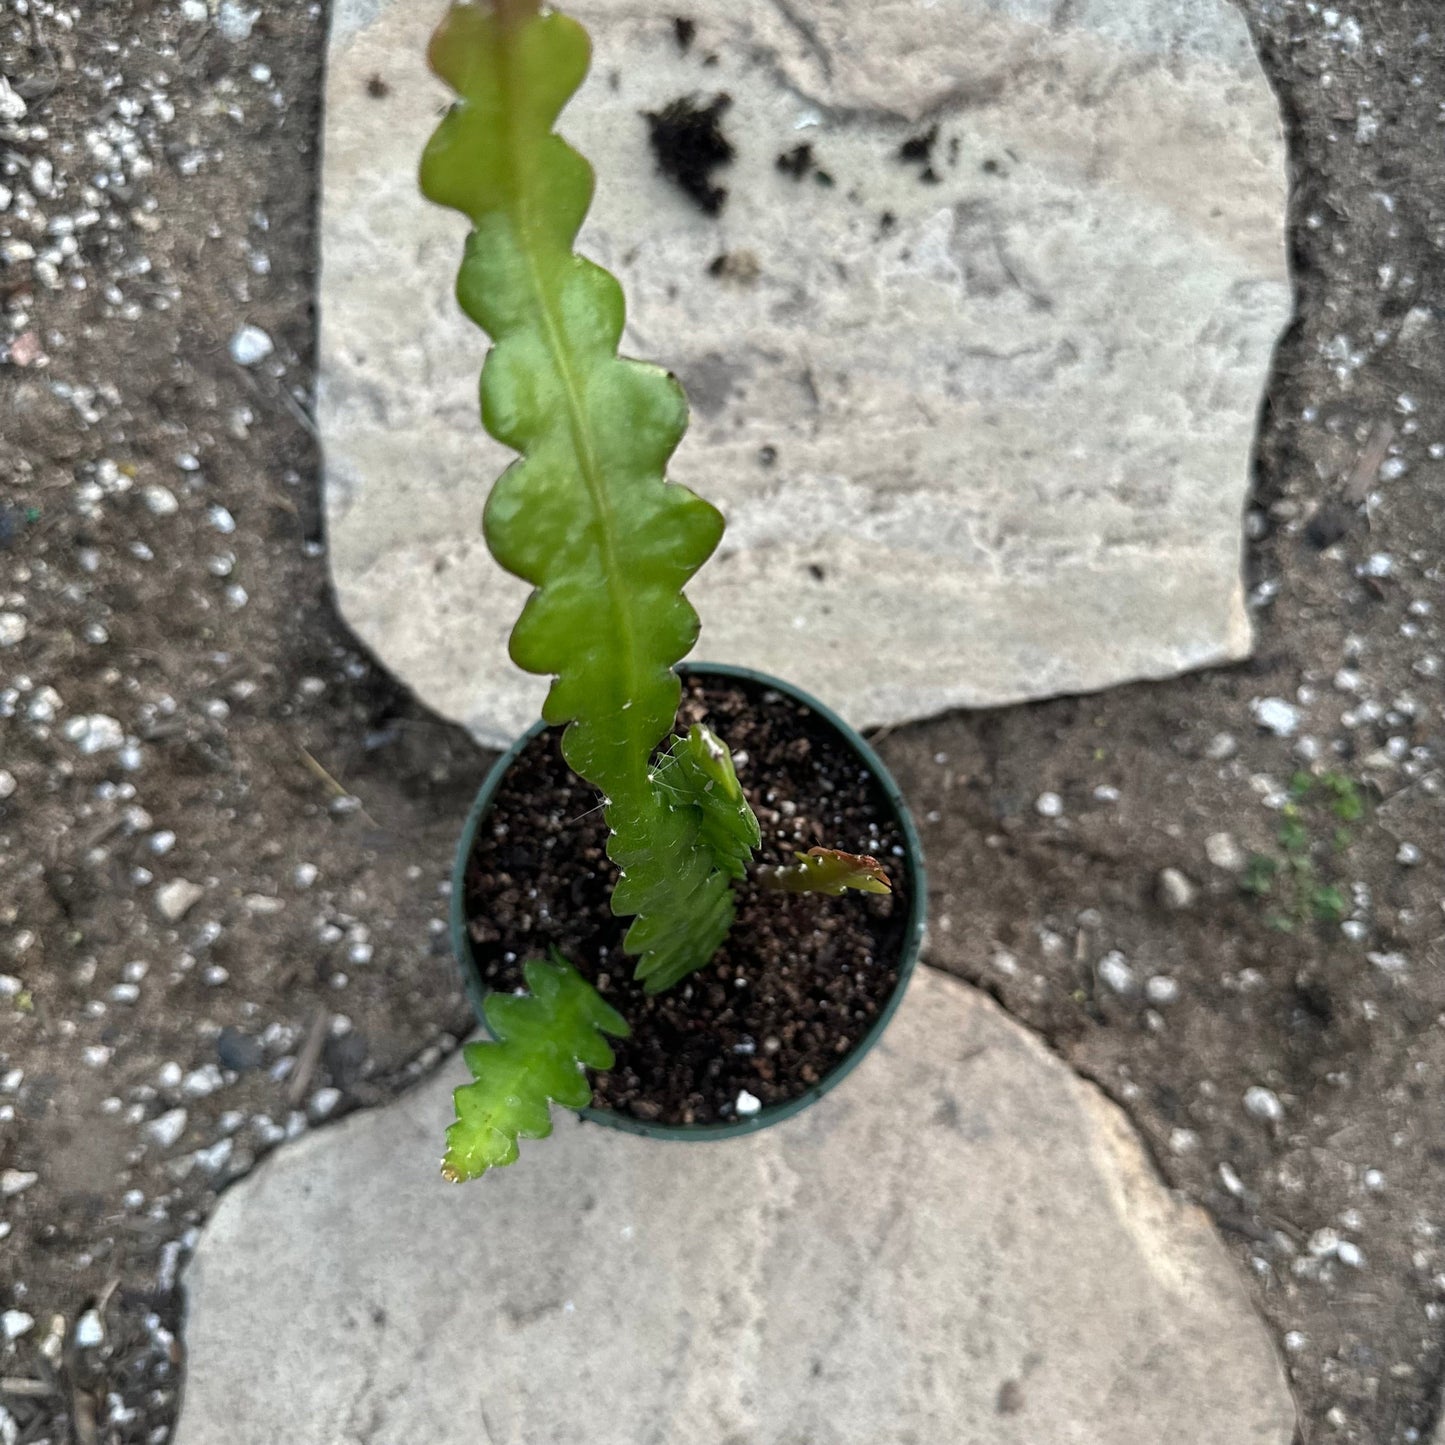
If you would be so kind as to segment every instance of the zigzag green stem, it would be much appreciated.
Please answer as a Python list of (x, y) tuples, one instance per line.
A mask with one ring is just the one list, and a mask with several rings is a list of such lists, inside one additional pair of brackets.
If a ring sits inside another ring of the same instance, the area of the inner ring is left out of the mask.
[(457, 285), (461, 306), (495, 341), (482, 375), (482, 415), (487, 431), (522, 454), (497, 483), (485, 507), (484, 534), (497, 561), (535, 587), (513, 632), (509, 649), (519, 667), (554, 678), (543, 712), (547, 722), (567, 725), (562, 752), (574, 770), (604, 793), (611, 855), (622, 871), (613, 911), (636, 917), (624, 941), (649, 989), (659, 989), (705, 963), (725, 936), (734, 914), (728, 869), (718, 864), (698, 801), (656, 786), (651, 757), (673, 726), (681, 688), (672, 666), (692, 648), (699, 623), (681, 590), (722, 536), (722, 517), (708, 504), (665, 478), (665, 466), (685, 430), (688, 409), (680, 387), (665, 371), (617, 356), (625, 316), (621, 289), (611, 275), (571, 250), (593, 192), (592, 170), (551, 128), (586, 72), (590, 48), (583, 29), (562, 15), (538, 16), (529, 0), (497, 0), (493, 8), (455, 4), (432, 40), (430, 63), (460, 96), (427, 146), (421, 184), (429, 198), (462, 211), (473, 223)]

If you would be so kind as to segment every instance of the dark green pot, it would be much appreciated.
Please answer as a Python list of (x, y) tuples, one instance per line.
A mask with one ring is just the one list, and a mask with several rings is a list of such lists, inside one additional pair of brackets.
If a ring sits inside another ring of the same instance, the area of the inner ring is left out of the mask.
[[(862, 737), (832, 711), (800, 689), (753, 669), (710, 663), (678, 666), (679, 673), (750, 681), (778, 691), (805, 705), (836, 732), (878, 782), (888, 801), (904, 843), (902, 865), (907, 875), (909, 906), (895, 990), (875, 1022), (849, 1055), (817, 1084), (789, 1102), (763, 1107), (756, 1114), (730, 1122), (684, 1125), (650, 1122), (609, 1110), (582, 1109), (582, 1117), (602, 1125), (659, 1139), (710, 1140), (752, 1133), (791, 1117), (815, 1102), (844, 1079), (878, 1041), (901, 1000), (916, 963), (924, 936), (927, 888), (921, 844), (904, 800), (884, 765)], [(490, 809), (493, 795), (519, 752), (546, 727), (540, 720), (499, 759), (484, 781), (467, 818), (457, 850), (452, 879), (450, 914), (452, 944), (469, 998), (485, 1031), (483, 1006), (487, 993), (472, 952), (465, 914), (465, 871), (478, 830)]]

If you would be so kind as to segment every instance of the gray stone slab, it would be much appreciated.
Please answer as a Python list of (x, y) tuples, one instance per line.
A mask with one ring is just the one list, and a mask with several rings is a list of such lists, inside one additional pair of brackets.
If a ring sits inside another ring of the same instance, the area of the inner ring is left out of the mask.
[[(625, 349), (671, 366), (687, 384), (695, 416), (672, 473), (725, 508), (731, 531), (692, 591), (705, 623), (700, 656), (764, 667), (820, 693), (859, 726), (1161, 675), (1244, 656), (1251, 642), (1240, 586), (1241, 521), (1254, 425), (1273, 344), (1291, 311), (1284, 246), (1285, 158), (1276, 108), (1238, 12), (1224, 0), (949, 0), (834, 0), (799, 11), (776, 0), (696, 0), (697, 40), (680, 53), (667, 8), (584, 0), (574, 8), (596, 36), (594, 71), (563, 120), (602, 178), (581, 247), (622, 276), (631, 302)], [(325, 442), (328, 529), (339, 603), (350, 624), (427, 703), (499, 745), (535, 717), (544, 686), (509, 667), (504, 639), (526, 594), (487, 559), (478, 526), (485, 489), (508, 458), (477, 423), (476, 378), (485, 343), (456, 312), (451, 289), (466, 223), (418, 199), (416, 159), (446, 97), (420, 60), (440, 2), (349, 0), (334, 17), (327, 99), (321, 246), (319, 419)], [(738, 148), (722, 217), (706, 218), (654, 170), (641, 111), (723, 89), (734, 98), (725, 123)], [(923, 116), (942, 124), (930, 185), (896, 151)], [(807, 140), (835, 186), (780, 175), (775, 157)], [(710, 277), (710, 262), (733, 256), (735, 279)]]
[(698, 1146), (646, 1141), (562, 1117), (553, 1139), (525, 1146), (520, 1164), (471, 1187), (444, 1186), (435, 1169), (460, 1061), (389, 1108), (358, 1115), (282, 1150), (222, 1197), (187, 1273), (189, 1369), (177, 1445), (329, 1445), (360, 1439), (375, 1445), (676, 1445), (936, 1445), (967, 1440), (999, 1445), (1290, 1445), (1294, 1412), (1276, 1356), (1205, 1216), (1162, 1190), (1120, 1113), (975, 990), (923, 968), (883, 1043), (836, 1092), (798, 1118), (754, 1137)]

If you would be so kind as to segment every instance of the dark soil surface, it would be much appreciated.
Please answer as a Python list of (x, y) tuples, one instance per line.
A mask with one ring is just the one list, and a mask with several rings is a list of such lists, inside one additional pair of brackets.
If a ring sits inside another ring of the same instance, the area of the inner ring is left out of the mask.
[(729, 1123), (743, 1112), (796, 1099), (830, 1074), (868, 1032), (894, 992), (909, 907), (902, 838), (885, 794), (834, 730), (807, 707), (755, 683), (705, 683), (691, 677), (679, 713), (679, 730), (701, 721), (727, 740), (741, 766), (738, 775), (763, 832), (759, 863), (787, 866), (796, 852), (822, 845), (885, 859), (895, 894), (821, 897), (767, 892), (750, 879), (737, 886), (738, 920), (720, 953), (681, 986), (650, 997), (634, 979), (621, 942), (629, 920), (613, 917), (609, 902), (617, 871), (605, 854), (607, 830), (593, 790), (576, 778), (561, 759), (558, 730), (541, 734), (516, 758), (475, 841), (467, 879), (468, 916), (479, 976), (493, 990), (522, 987), (522, 964), (556, 946), (627, 1020), (633, 1033), (615, 1042), (616, 1066), (594, 1076), (594, 1106), (668, 1124)]
[[(218, 1191), (287, 1135), (396, 1093), (472, 1026), (446, 950), (446, 881), (457, 828), (489, 760), (378, 673), (337, 620), (329, 599), (311, 420), (316, 139), (325, 16), (319, 5), (269, 4), (239, 39), (163, 0), (42, 1), (0, 10), (0, 64), (29, 113), (0, 125), (0, 293), (0, 613), (13, 613), (0, 666), (0, 1307), (32, 1321), (0, 1354), (0, 1398), (24, 1441), (164, 1441), (184, 1364), (176, 1274)], [(1436, 0), (1376, 0), (1332, 9), (1300, 0), (1249, 0), (1244, 7), (1288, 120), (1296, 180), (1291, 222), (1301, 313), (1281, 348), (1263, 419), (1248, 557), (1259, 643), (1253, 664), (1204, 676), (911, 726), (881, 743), (924, 828), (933, 881), (931, 959), (982, 985), (1126, 1107), (1170, 1183), (1213, 1213), (1285, 1357), (1307, 1439), (1410, 1445), (1435, 1422), (1445, 1331), (1445, 878), (1441, 818), (1445, 516), (1445, 146), (1445, 26)], [(1349, 903), (1341, 922), (1242, 893), (1235, 866), (1252, 851), (1294, 862), (1278, 833), (1290, 778), (1300, 767), (1344, 775), (1368, 804), (1342, 852), (1314, 811), (1305, 847)]]

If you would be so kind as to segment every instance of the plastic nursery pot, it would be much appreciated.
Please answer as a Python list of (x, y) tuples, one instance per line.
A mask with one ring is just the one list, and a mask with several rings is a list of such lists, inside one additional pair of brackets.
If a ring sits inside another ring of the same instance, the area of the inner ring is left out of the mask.
[[(813, 1087), (787, 1102), (765, 1106), (749, 1117), (715, 1123), (675, 1124), (648, 1121), (605, 1109), (585, 1108), (579, 1112), (587, 1120), (631, 1133), (658, 1138), (689, 1140), (718, 1139), (752, 1133), (796, 1115), (840, 1083), (876, 1044), (901, 1001), (918, 958), (924, 934), (927, 896), (924, 860), (917, 832), (897, 785), (866, 741), (836, 714), (808, 694), (769, 675), (748, 668), (711, 663), (678, 665), (679, 674), (753, 682), (785, 695), (806, 706), (853, 752), (879, 785), (903, 840), (904, 858), (888, 860), (890, 868), (901, 863), (907, 882), (908, 906), (894, 990), (876, 1020), (851, 1052)], [(483, 1005), (490, 990), (483, 982), (473, 952), (466, 918), (465, 873), (477, 833), (490, 811), (494, 795), (519, 753), (547, 727), (539, 721), (512, 745), (489, 772), (478, 793), (463, 828), (454, 863), (450, 902), (450, 928), (452, 945), (469, 999), (485, 1032)]]

